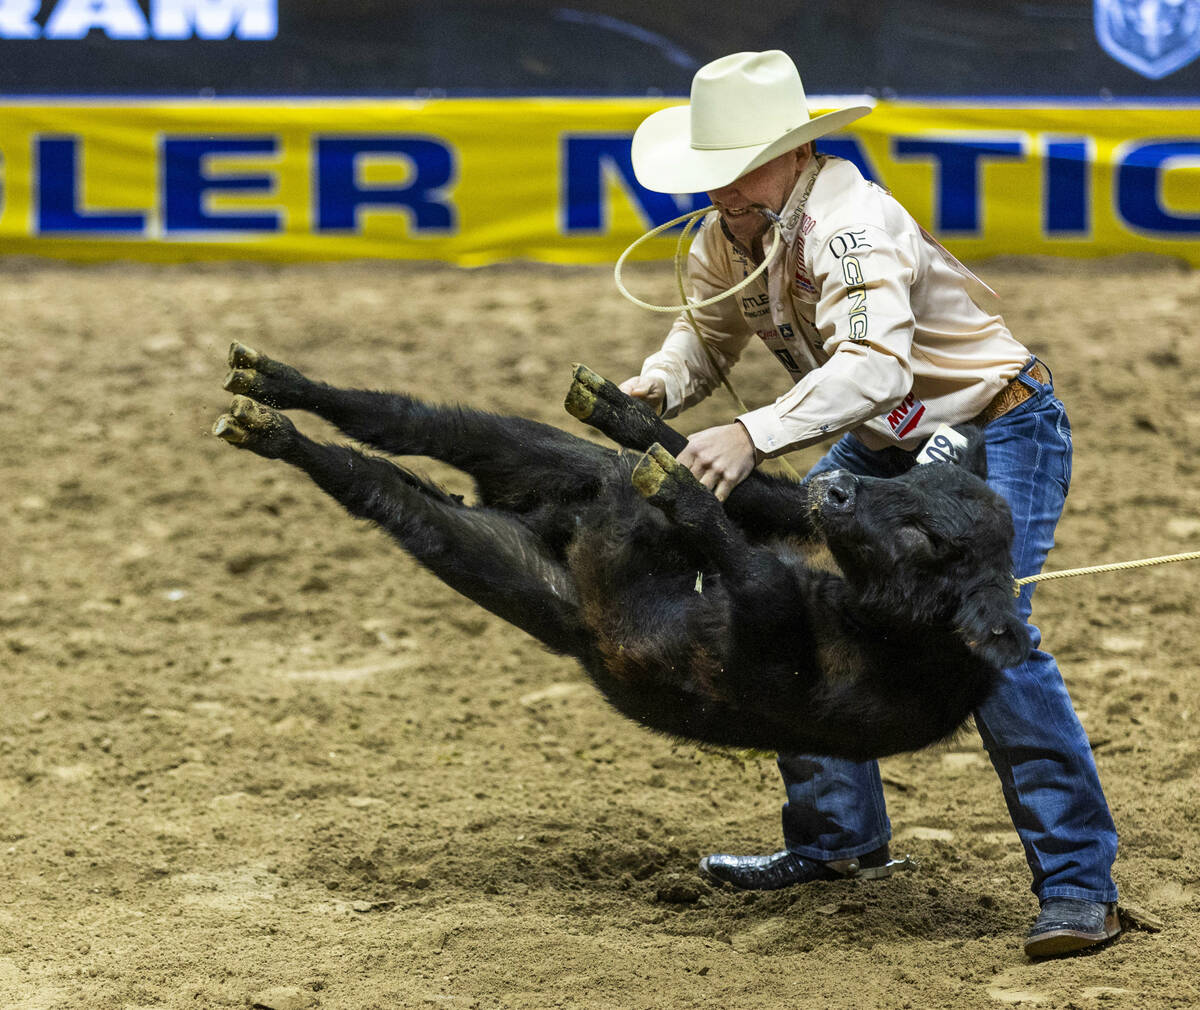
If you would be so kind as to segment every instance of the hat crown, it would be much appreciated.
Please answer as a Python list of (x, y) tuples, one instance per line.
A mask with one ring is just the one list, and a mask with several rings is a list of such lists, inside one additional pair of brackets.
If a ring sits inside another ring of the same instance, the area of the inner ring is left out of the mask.
[(654, 191), (668, 193), (708, 192), (727, 185), (769, 161), (818, 138), (829, 135), (870, 112), (870, 105), (862, 104), (810, 116), (808, 102), (795, 65), (783, 51), (737, 53), (706, 64), (693, 77), (690, 104), (659, 109), (642, 121), (632, 137), (631, 158), (638, 183)]
[(742, 52), (723, 57), (704, 66), (694, 75), (691, 93), (691, 148), (699, 150), (735, 149), (768, 143), (809, 121), (808, 104), (798, 70), (785, 52), (774, 50), (763, 52)]

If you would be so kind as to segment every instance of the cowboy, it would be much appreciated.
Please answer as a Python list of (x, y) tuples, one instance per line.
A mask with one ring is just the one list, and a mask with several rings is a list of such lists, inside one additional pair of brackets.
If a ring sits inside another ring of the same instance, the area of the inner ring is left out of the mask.
[[(1069, 424), (1048, 369), (1011, 334), (1000, 315), (997, 295), (926, 233), (886, 190), (865, 179), (850, 161), (817, 153), (812, 142), (869, 113), (860, 105), (811, 117), (799, 73), (786, 53), (736, 53), (703, 66), (694, 76), (690, 104), (657, 111), (640, 124), (632, 143), (633, 166), (641, 185), (666, 194), (705, 191), (716, 209), (706, 217), (688, 256), (689, 301), (699, 303), (736, 285), (775, 251), (764, 273), (736, 295), (678, 316), (660, 349), (620, 388), (671, 417), (708, 395), (756, 334), (791, 375), (793, 386), (774, 402), (693, 435), (679, 458), (721, 500), (762, 460), (840, 435), (809, 476), (839, 468), (858, 475), (893, 476), (913, 466), (917, 450), (941, 423), (974, 422), (985, 432), (990, 485), (1008, 501), (1015, 521), (1013, 565), (1018, 578), (1039, 572), (1050, 549), (1069, 485), (1072, 449)], [(1040, 633), (1030, 626), (1034, 648), (1023, 663), (1003, 672), (999, 687), (975, 715), (1025, 852), (1041, 909), (1023, 947), (1030, 957), (1056, 956), (1108, 941), (1120, 932), (1112, 870), (1118, 840), (1086, 737), (1052, 655), (1039, 649)], [(896, 865), (889, 857), (890, 830), (877, 763), (858, 764), (815, 755), (779, 755), (787, 797), (783, 810), (784, 849), (771, 855), (708, 855), (699, 863), (703, 872), (740, 889), (769, 889), (847, 876), (886, 877)], [(1028, 623), (1033, 585), (1024, 586), (1019, 602)], [(938, 530), (919, 530), (936, 556)]]

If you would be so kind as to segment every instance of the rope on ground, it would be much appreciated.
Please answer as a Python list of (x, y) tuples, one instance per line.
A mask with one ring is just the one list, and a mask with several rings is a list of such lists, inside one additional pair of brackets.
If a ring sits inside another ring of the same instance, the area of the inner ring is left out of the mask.
[(1200, 559), (1200, 550), (1178, 554), (1109, 564), (1091, 566), (1054, 572), (1045, 572), (1014, 580), (1014, 595), (1019, 595), (1021, 589), (1024, 585), (1043, 581), (1049, 581), (1086, 574), (1094, 574), (1159, 565), (1168, 563)]

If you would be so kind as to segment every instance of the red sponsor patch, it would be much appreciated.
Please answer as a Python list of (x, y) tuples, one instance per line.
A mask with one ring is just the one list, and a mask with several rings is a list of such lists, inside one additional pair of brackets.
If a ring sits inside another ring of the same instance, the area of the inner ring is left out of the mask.
[(924, 413), (926, 408), (923, 402), (917, 400), (911, 391), (900, 404), (886, 415), (887, 423), (895, 435), (899, 438), (907, 436), (919, 422)]
[(816, 295), (817, 290), (805, 267), (805, 237), (814, 229), (816, 221), (804, 212), (796, 233), (795, 246), (797, 262), (794, 278), (796, 287), (807, 294)]

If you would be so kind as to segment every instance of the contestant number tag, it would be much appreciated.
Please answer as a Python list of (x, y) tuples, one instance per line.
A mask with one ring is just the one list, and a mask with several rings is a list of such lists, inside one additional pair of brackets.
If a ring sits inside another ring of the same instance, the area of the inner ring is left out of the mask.
[(943, 423), (937, 428), (916, 457), (916, 463), (944, 462), (957, 463), (968, 443), (967, 438), (956, 431), (948, 425)]

